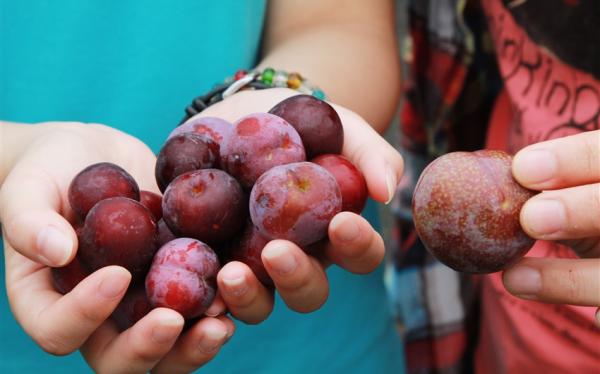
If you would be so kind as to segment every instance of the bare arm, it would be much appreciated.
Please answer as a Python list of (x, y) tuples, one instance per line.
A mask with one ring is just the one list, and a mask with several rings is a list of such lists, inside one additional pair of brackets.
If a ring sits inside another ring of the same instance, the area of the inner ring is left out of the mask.
[(400, 94), (400, 72), (394, 24), (393, 0), (373, 0), (369, 1), (343, 0), (324, 1), (318, 0), (286, 0), (284, 1), (270, 1), (264, 39), (264, 57), (259, 66), (298, 72), (317, 85), (327, 94), (329, 100), (353, 110), (362, 116), (380, 133), (384, 131), (394, 114)]

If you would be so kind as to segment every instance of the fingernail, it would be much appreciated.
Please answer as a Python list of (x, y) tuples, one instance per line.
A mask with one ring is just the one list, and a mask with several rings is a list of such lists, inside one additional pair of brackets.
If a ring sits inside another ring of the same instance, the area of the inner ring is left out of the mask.
[(98, 288), (100, 294), (107, 299), (112, 299), (124, 293), (128, 286), (131, 276), (125, 269), (121, 269), (113, 271), (102, 280)]
[(213, 302), (210, 307), (209, 307), (205, 313), (206, 316), (211, 317), (216, 317), (222, 313), (225, 309), (225, 308), (222, 304), (222, 302), (213, 301)]
[(358, 225), (352, 219), (348, 217), (344, 218), (337, 214), (332, 220), (330, 224), (332, 230), (335, 234), (338, 239), (343, 242), (351, 242), (357, 239), (360, 233)]
[(73, 247), (73, 242), (71, 238), (52, 226), (48, 226), (39, 232), (37, 239), (37, 246), (41, 256), (46, 264), (51, 265), (58, 266), (66, 264), (67, 261), (71, 254)]
[(295, 270), (298, 264), (293, 254), (288, 251), (284, 248), (279, 246), (268, 246), (263, 250), (262, 255), (271, 266), (282, 275), (286, 275), (289, 274)]
[(241, 296), (248, 291), (248, 287), (247, 283), (243, 274), (226, 274), (222, 279), (223, 283), (225, 287), (225, 291), (235, 296)]
[(548, 150), (541, 149), (533, 150), (524, 150), (516, 155), (513, 162), (513, 168), (516, 178), (522, 183), (526, 185), (530, 185), (542, 183), (553, 178), (557, 169), (557, 163), (555, 155)]
[(203, 336), (199, 343), (198, 347), (201, 351), (205, 353), (210, 354), (217, 350), (223, 343), (227, 336), (227, 332), (220, 329), (214, 328), (206, 330)]
[(566, 220), (566, 214), (564, 204), (559, 200), (539, 198), (540, 199), (533, 199), (526, 203), (523, 209), (523, 222), (529, 231), (535, 234), (542, 235), (550, 235), (564, 228)]
[(172, 318), (166, 318), (163, 321), (162, 319), (159, 325), (153, 328), (152, 333), (152, 338), (156, 343), (161, 344), (165, 344), (170, 342), (176, 339), (182, 327), (182, 321), (178, 319)]
[(386, 169), (386, 182), (388, 194), (388, 199), (385, 203), (386, 205), (390, 203), (394, 197), (396, 191), (397, 183), (396, 174), (392, 168), (388, 166)]
[(540, 291), (542, 286), (541, 281), (541, 276), (538, 270), (527, 266), (518, 266), (509, 270), (505, 273), (504, 282), (506, 286), (510, 291), (512, 293), (520, 297), (531, 299), (534, 299), (536, 294)]

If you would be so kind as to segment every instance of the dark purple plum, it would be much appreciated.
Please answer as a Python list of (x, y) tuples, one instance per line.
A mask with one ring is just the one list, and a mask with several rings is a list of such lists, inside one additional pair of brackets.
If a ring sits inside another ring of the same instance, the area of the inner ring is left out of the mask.
[(230, 250), (229, 259), (233, 261), (239, 261), (245, 264), (250, 268), (261, 283), (268, 287), (273, 287), (273, 282), (262, 263), (261, 254), (263, 249), (269, 240), (263, 236), (257, 228), (249, 220), (240, 238), (231, 245)]
[(297, 95), (284, 100), (271, 109), (269, 112), (282, 118), (292, 125), (300, 135), (309, 159), (322, 154), (340, 154), (342, 150), (344, 138), (343, 127), (339, 116), (333, 107), (326, 102), (318, 99), (310, 95)]
[(81, 262), (79, 253), (70, 263), (62, 267), (51, 268), (51, 272), (55, 289), (64, 295), (69, 292), (78, 284), (90, 274), (88, 270)]
[(197, 240), (188, 238), (178, 238), (166, 244), (157, 252), (147, 276), (145, 284), (148, 298), (154, 307), (166, 307), (178, 311), (186, 319), (198, 317), (206, 311), (213, 301), (216, 295), (216, 276), (220, 266), (217, 256), (209, 246)]
[(245, 116), (236, 122), (231, 133), (221, 147), (222, 168), (237, 179), (243, 187), (249, 189), (262, 174), (274, 166), (307, 160), (300, 136), (297, 132), (289, 123), (277, 116), (266, 113), (256, 113)]
[(153, 308), (147, 296), (143, 283), (132, 285), (125, 294), (123, 298), (113, 312), (112, 317), (121, 331), (128, 329), (149, 313)]
[(251, 193), (250, 200), (250, 213), (252, 221), (264, 236), (270, 239), (287, 239), (302, 247), (316, 242), (326, 237), (329, 223), (333, 216), (341, 211), (342, 201), (340, 190), (335, 178), (326, 170), (320, 166), (309, 162), (300, 162), (275, 167), (263, 174), (257, 181)]
[(125, 197), (139, 201), (140, 197), (140, 190), (134, 178), (123, 169), (115, 164), (109, 163), (99, 163), (88, 166), (75, 176), (70, 185), (68, 193), (68, 199), (71, 207), (80, 220), (84, 220), (90, 209), (100, 201), (112, 197)]
[(185, 133), (193, 133), (204, 136), (209, 138), (219, 145), (220, 145), (227, 136), (232, 127), (231, 123), (219, 118), (213, 117), (193, 117), (173, 130), (169, 135), (167, 140), (177, 135)]
[(155, 221), (159, 221), (162, 217), (162, 196), (159, 195), (153, 192), (142, 190), (140, 193), (140, 200), (141, 204), (145, 206), (153, 215)]
[(176, 239), (176, 237), (165, 222), (164, 219), (160, 219), (157, 224), (158, 240), (158, 246), (160, 247), (172, 240)]

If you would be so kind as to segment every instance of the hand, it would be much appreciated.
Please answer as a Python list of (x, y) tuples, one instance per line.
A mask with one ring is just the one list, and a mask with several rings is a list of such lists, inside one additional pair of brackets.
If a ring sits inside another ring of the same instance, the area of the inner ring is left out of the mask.
[[(329, 241), (320, 251), (323, 255), (318, 258), (308, 255), (300, 248), (289, 241), (275, 240), (266, 245), (262, 253), (263, 263), (285, 303), (293, 310), (305, 313), (313, 311), (322, 306), (327, 299), (329, 289), (325, 269), (330, 264), (335, 264), (351, 272), (362, 274), (374, 271), (384, 257), (384, 244), (381, 237), (363, 217), (349, 212), (342, 212), (334, 217), (328, 228)], [(382, 138), (358, 115), (344, 108), (333, 105), (341, 118), (344, 128), (344, 140), (343, 155), (349, 158), (364, 174), (371, 197), (382, 202), (387, 202), (392, 198), (403, 167), (402, 159), (395, 149)], [(273, 307), (273, 294), (260, 283), (250, 269), (242, 262), (230, 262), (221, 269), (217, 278), (220, 293), (230, 312), (237, 318), (248, 323), (259, 323), (268, 317)], [(225, 100), (210, 107), (198, 115), (220, 117), (232, 122), (249, 113), (269, 111), (276, 103), (299, 93), (288, 89), (270, 89), (266, 90), (239, 92)]]
[(504, 273), (504, 283), (508, 291), (518, 296), (540, 301), (592, 306), (600, 306), (600, 131), (593, 131), (532, 145), (522, 150), (515, 156), (513, 164), (513, 173), (518, 182), (525, 187), (543, 192), (530, 199), (522, 208), (520, 219), (524, 230), (535, 239), (556, 241), (571, 247), (582, 259), (525, 258)]
[[(129, 284), (131, 276), (124, 268), (113, 266), (103, 268), (90, 275), (71, 292), (63, 296), (53, 289), (49, 266), (66, 265), (75, 255), (77, 248), (77, 237), (67, 219), (72, 217), (67, 198), (68, 186), (73, 177), (86, 166), (103, 161), (116, 163), (132, 174), (142, 189), (157, 191), (154, 176), (155, 158), (151, 150), (137, 139), (105, 126), (70, 123), (49, 123), (29, 126), (35, 136), (11, 168), (0, 190), (0, 219), (3, 229), (6, 263), (6, 285), (11, 308), (17, 320), (27, 333), (46, 351), (58, 355), (67, 354), (79, 348), (89, 365), (98, 372), (189, 372), (209, 361), (235, 329), (232, 321), (224, 316), (204, 318), (182, 334), (184, 319), (175, 311), (163, 308), (155, 309), (131, 328), (120, 333), (109, 317), (123, 296)], [(210, 309), (211, 315), (216, 316), (224, 311), (223, 301), (217, 300)]]

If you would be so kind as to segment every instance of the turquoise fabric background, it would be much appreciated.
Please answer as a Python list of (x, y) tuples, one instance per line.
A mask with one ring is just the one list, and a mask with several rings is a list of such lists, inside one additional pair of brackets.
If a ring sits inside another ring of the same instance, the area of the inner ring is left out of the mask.
[[(188, 102), (240, 68), (253, 67), (259, 47), (265, 1), (204, 1), (196, 0), (174, 1), (90, 1), (86, 0), (44, 1), (0, 1), (0, 119), (32, 123), (53, 120), (103, 123), (119, 128), (141, 139), (157, 151), (168, 133), (178, 122)], [(328, 272), (331, 283), (331, 297), (322, 309), (307, 316), (289, 311), (279, 298), (271, 318), (259, 326), (248, 326), (237, 322), (238, 331), (213, 362), (203, 368), (202, 373), (300, 373), (313, 372), (344, 373), (399, 373), (403, 371), (402, 346), (394, 330), (380, 271), (367, 276), (355, 276), (332, 267)], [(78, 353), (66, 357), (53, 357), (43, 352), (15, 324), (4, 295), (0, 302), (0, 373), (80, 373), (90, 371)], [(374, 220), (374, 206), (369, 204), (367, 215)], [(1, 286), (5, 294), (3, 272)]]

